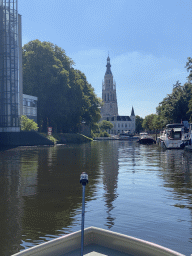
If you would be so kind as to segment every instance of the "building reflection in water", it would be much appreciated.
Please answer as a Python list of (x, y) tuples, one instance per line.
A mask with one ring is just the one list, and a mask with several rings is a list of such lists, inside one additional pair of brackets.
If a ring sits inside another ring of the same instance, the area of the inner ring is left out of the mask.
[(117, 189), (118, 173), (119, 169), (118, 158), (118, 144), (114, 142), (115, 143), (112, 143), (107, 141), (103, 143), (102, 144), (101, 163), (101, 168), (103, 173), (103, 177), (104, 195), (105, 206), (107, 207), (107, 219), (106, 226), (110, 229), (114, 224), (115, 218), (116, 217), (112, 215), (112, 211), (114, 208), (113, 202), (117, 197)]
[(104, 195), (105, 205), (107, 208), (106, 213), (107, 211), (107, 218), (105, 226), (106, 225), (110, 230), (115, 224), (115, 220), (116, 218), (114, 214), (113, 216), (113, 210), (115, 206), (115, 200), (118, 196), (117, 187), (118, 189), (118, 184), (119, 166), (120, 162), (125, 160), (128, 156), (131, 160), (132, 166), (132, 171), (134, 174), (136, 165), (135, 158), (135, 149), (134, 144), (127, 141), (123, 141), (119, 142), (116, 141), (112, 142), (107, 142), (107, 141), (100, 144), (102, 145), (101, 152), (101, 168), (103, 172), (103, 177)]
[(16, 150), (9, 150), (0, 152), (0, 164), (1, 162), (0, 176), (0, 225), (1, 229), (0, 234), (1, 243), (0, 250), (0, 255), (10, 255), (10, 247), (12, 254), (17, 252), (18, 245), (21, 243), (21, 231), (22, 205), (22, 201), (20, 197), (20, 189), (21, 185), (20, 172), (20, 152)]

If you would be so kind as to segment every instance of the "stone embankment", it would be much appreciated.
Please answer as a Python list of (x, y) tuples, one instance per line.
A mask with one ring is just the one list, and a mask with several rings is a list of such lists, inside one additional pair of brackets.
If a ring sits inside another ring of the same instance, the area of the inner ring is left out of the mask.
[(0, 146), (30, 146), (47, 145), (54, 145), (54, 142), (51, 141), (37, 132), (33, 131), (22, 131), (20, 132), (1, 132), (0, 135)]

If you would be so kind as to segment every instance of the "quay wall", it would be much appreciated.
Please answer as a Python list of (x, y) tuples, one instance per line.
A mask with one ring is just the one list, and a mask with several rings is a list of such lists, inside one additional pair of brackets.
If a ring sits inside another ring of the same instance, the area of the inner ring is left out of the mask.
[(48, 139), (41, 135), (37, 132), (33, 131), (22, 131), (20, 132), (0, 132), (0, 146), (29, 146), (48, 145), (54, 145), (54, 143)]

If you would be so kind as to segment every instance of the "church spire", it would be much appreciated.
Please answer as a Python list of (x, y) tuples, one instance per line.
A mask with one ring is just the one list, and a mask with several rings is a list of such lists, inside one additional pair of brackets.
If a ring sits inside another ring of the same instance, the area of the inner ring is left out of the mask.
[(107, 66), (106, 64), (107, 69), (105, 74), (112, 74), (111, 70), (110, 67), (111, 69), (109, 54), (107, 60)]
[(131, 116), (135, 116), (134, 109), (132, 106)]

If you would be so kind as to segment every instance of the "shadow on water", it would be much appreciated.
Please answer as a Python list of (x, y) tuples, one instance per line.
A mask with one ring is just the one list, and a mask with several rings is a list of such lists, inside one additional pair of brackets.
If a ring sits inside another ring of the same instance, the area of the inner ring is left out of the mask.
[(97, 183), (98, 163), (98, 152), (88, 144), (79, 146), (41, 147), (36, 147), (27, 148), (23, 147), (0, 152), (1, 174), (1, 230), (1, 241), (2, 245), (0, 249), (0, 255), (9, 255), (27, 247), (47, 240), (46, 234), (50, 234), (54, 237), (68, 232), (62, 231), (65, 227), (69, 227), (73, 225), (76, 210), (81, 207), (82, 193), (79, 181), (80, 173), (86, 171), (89, 175), (89, 182), (90, 186), (87, 186), (86, 193), (86, 200), (89, 201), (94, 197), (94, 189)]

